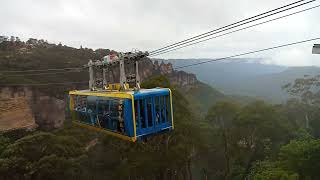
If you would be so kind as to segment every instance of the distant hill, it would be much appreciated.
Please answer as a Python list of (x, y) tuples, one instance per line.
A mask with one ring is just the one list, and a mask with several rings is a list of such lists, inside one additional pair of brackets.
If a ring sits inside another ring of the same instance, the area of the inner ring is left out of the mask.
[(192, 109), (196, 112), (198, 112), (203, 115), (207, 113), (207, 111), (212, 105), (218, 101), (227, 98), (224, 94), (217, 90), (206, 84), (201, 82), (198, 82), (193, 85), (189, 86), (185, 88), (179, 88), (179, 91), (183, 93), (188, 101)]
[[(278, 103), (285, 101), (289, 96), (281, 87), (286, 84), (304, 76), (305, 75), (311, 75), (320, 74), (320, 68), (315, 66), (305, 67), (290, 67), (266, 64), (261, 63), (262, 59), (248, 59), (241, 58), (237, 59), (232, 59), (228, 61), (214, 62), (203, 65), (188, 67), (182, 69), (185, 71), (197, 74), (198, 79), (212, 86), (225, 94), (236, 95), (233, 97), (246, 96), (263, 99), (271, 102)], [(206, 61), (210, 59), (171, 59), (169, 60), (173, 65), (173, 67), (178, 67), (203, 61)], [(164, 62), (168, 62), (165, 59)]]
[(251, 95), (258, 96), (276, 103), (286, 101), (289, 96), (281, 87), (286, 84), (294, 81), (295, 79), (304, 77), (306, 75), (314, 76), (315, 75), (320, 74), (320, 67), (310, 66), (308, 67), (291, 67), (282, 72), (266, 75), (249, 78), (240, 85), (234, 87), (240, 94), (245, 95)]
[[(197, 75), (198, 79), (209, 84), (225, 93), (230, 94), (237, 94), (233, 89), (234, 86), (236, 86), (246, 79), (263, 75), (278, 73), (284, 71), (287, 67), (283, 66), (271, 65), (267, 65), (259, 63), (260, 59), (253, 59), (238, 58), (227, 61), (224, 61), (208, 63), (201, 65), (193, 66), (181, 69), (187, 72), (191, 72)], [(168, 61), (164, 60), (164, 62), (171, 62), (173, 65), (173, 67), (179, 67), (199, 62), (207, 61), (211, 59), (169, 59)]]

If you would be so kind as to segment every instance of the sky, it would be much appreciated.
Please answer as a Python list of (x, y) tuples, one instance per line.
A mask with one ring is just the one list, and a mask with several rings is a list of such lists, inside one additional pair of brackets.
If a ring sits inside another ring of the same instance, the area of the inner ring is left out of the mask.
[[(298, 0), (174, 0), (54, 0), (1, 0), (0, 21), (0, 35), (17, 36), (24, 40), (31, 38), (44, 39), (54, 43), (60, 43), (77, 48), (81, 46), (95, 49), (100, 48), (107, 48), (125, 52), (134, 49), (145, 51), (151, 51), (176, 42), (267, 11), (293, 2)], [(320, 7), (306, 12), (232, 34), (162, 55), (157, 57), (166, 59), (177, 58), (218, 58), (298, 41), (320, 37)], [(312, 55), (311, 51), (314, 43), (320, 44), (320, 40), (312, 42), (263, 53), (245, 56), (247, 58), (264, 58), (264, 63), (292, 66), (306, 66), (313, 65), (320, 66), (320, 55)], [(281, 15), (286, 14), (320, 4), (320, 0), (314, 2)]]

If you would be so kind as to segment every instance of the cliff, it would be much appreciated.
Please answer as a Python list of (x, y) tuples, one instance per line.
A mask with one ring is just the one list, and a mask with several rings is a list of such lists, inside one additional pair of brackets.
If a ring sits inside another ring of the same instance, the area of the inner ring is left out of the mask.
[(47, 130), (60, 127), (62, 126), (65, 119), (65, 102), (54, 97), (46, 95), (34, 88), (28, 87), (19, 87), (21, 88), (13, 87), (8, 87), (4, 88), (0, 88), (0, 98), (1, 102), (0, 107), (0, 130), (5, 130), (19, 128), (23, 127), (34, 128), (38, 127), (41, 129)]
[[(173, 69), (173, 65), (171, 63), (167, 63), (161, 62), (160, 65), (158, 61), (153, 61), (148, 58), (145, 58), (144, 60), (139, 63), (139, 75), (141, 79), (142, 82), (147, 79), (158, 75), (164, 75), (168, 77), (172, 85), (185, 87), (186, 86), (193, 85), (198, 81), (196, 75), (191, 73), (187, 73), (183, 71), (176, 71)], [(119, 80), (119, 68), (114, 68), (113, 71), (108, 74), (108, 79), (112, 82), (118, 82)], [(128, 64), (130, 65), (126, 65), (126, 73), (129, 74), (134, 73), (133, 65)]]

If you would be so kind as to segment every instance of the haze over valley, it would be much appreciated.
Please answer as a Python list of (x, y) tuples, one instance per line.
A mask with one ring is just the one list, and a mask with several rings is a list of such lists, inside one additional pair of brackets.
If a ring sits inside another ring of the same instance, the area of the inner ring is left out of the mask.
[[(286, 66), (282, 65), (266, 64), (263, 58), (255, 59), (237, 58), (223, 61), (207, 63), (205, 64), (177, 69), (196, 74), (199, 80), (208, 84), (226, 94), (233, 95), (248, 96), (263, 99), (270, 102), (277, 103), (285, 102), (288, 98), (292, 97), (282, 87), (287, 84), (293, 82), (295, 79), (303, 77), (306, 75), (313, 76), (320, 73), (320, 67), (314, 66)], [(168, 63), (172, 63), (174, 68), (211, 60), (213, 59), (171, 59), (169, 60), (158, 60)]]

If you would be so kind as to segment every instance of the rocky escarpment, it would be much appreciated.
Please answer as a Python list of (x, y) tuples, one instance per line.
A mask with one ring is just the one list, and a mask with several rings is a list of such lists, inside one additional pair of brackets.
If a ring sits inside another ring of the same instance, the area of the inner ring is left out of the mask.
[(18, 128), (25, 127), (33, 128), (38, 127), (42, 129), (51, 129), (61, 127), (65, 119), (65, 102), (54, 97), (46, 95), (40, 92), (36, 88), (26, 87), (6, 87), (0, 89), (0, 98), (1, 102), (0, 107), (0, 130), (5, 130)]
[[(198, 81), (195, 74), (187, 73), (183, 71), (176, 71), (173, 69), (173, 65), (171, 63), (167, 63), (161, 62), (160, 64), (157, 60), (153, 61), (152, 62), (149, 58), (145, 58), (144, 60), (139, 63), (139, 75), (141, 79), (141, 81), (143, 81), (153, 76), (162, 75), (166, 75), (169, 79), (172, 85), (181, 86), (186, 86), (195, 84)], [(108, 73), (108, 80), (113, 83), (115, 82), (119, 82), (119, 68), (115, 67), (114, 66), (113, 70)], [(126, 73), (129, 74), (133, 74), (134, 72), (133, 64), (127, 64), (126, 67)]]
[(167, 75), (172, 85), (183, 87), (193, 85), (198, 81), (196, 75), (191, 73), (189, 73), (182, 71), (177, 71), (173, 69), (173, 65), (171, 63), (167, 63), (161, 62), (159, 65), (159, 63), (156, 59), (153, 64), (154, 66), (154, 70), (156, 74)]

